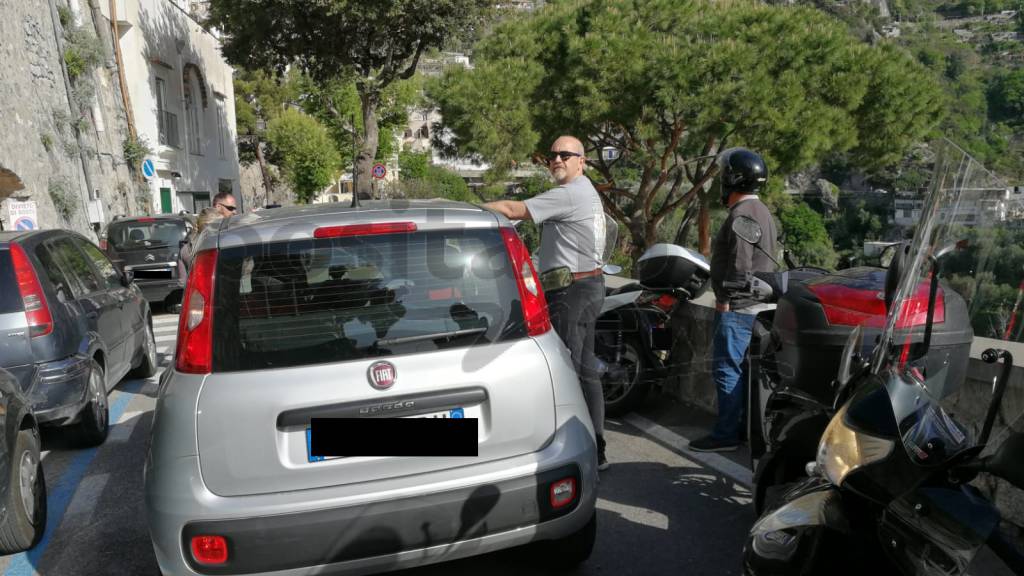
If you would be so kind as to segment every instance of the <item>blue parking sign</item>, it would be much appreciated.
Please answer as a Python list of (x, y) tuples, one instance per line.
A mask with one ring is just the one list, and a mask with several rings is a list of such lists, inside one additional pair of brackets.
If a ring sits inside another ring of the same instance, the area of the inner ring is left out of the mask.
[(151, 159), (145, 159), (142, 164), (142, 172), (143, 176), (147, 179), (152, 179), (155, 175), (155, 165)]

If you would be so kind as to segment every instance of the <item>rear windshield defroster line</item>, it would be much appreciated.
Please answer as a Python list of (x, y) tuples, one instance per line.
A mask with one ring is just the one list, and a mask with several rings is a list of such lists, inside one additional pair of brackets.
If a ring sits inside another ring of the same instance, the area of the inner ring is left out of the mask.
[(434, 351), (449, 348), (482, 345), (526, 336), (518, 286), (499, 230), (456, 229), (370, 236), (296, 240), (222, 249), (219, 254), (214, 302), (213, 371), (237, 371), (290, 367)]

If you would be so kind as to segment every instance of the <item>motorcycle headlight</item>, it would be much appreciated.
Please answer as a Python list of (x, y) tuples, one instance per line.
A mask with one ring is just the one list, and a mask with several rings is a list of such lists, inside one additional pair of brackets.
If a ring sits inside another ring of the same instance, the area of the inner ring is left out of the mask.
[(846, 476), (858, 468), (883, 460), (890, 455), (895, 445), (893, 441), (856, 431), (845, 424), (844, 419), (848, 407), (844, 405), (834, 416), (825, 430), (819, 445), (816, 461), (819, 468), (831, 482), (837, 486), (841, 486)]

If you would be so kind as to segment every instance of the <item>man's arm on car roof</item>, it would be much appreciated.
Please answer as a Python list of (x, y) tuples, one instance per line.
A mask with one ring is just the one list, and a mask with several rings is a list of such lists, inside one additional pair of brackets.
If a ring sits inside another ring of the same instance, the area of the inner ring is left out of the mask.
[(497, 212), (505, 216), (511, 220), (522, 220), (526, 219), (533, 220), (525, 203), (520, 201), (506, 200), (500, 200), (498, 201), (490, 202), (483, 204), (483, 207)]

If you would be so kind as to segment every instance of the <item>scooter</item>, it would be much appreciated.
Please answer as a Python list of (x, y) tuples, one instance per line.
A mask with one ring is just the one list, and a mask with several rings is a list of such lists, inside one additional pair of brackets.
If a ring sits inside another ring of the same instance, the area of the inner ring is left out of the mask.
[[(756, 316), (747, 357), (747, 430), (754, 481), (753, 502), (758, 514), (791, 483), (807, 476), (803, 465), (814, 457), (818, 439), (831, 418), (836, 383), (833, 378), (840, 361), (840, 353), (850, 332), (858, 326), (868, 334), (867, 341), (872, 343), (885, 319), (884, 302), (878, 297), (884, 287), (886, 269), (878, 267), (860, 267), (833, 272), (817, 267), (795, 265), (788, 250), (783, 253), (787, 268), (778, 272), (753, 274), (734, 288), (759, 303), (745, 310)], [(739, 238), (757, 247), (762, 231), (755, 220), (738, 217), (733, 223), (733, 232)]]
[[(806, 476), (769, 505), (751, 529), (743, 551), (743, 570), (749, 576), (824, 574), (984, 575), (1024, 574), (1024, 556), (999, 530), (1000, 514), (988, 497), (969, 483), (984, 472), (1024, 489), (1024, 434), (1005, 429), (995, 450), (988, 449), (998, 413), (1012, 425), (1020, 414), (1007, 414), (1001, 403), (1014, 362), (1010, 352), (993, 347), (980, 354), (983, 363), (1002, 363), (984, 419), (973, 427), (966, 426), (945, 409), (942, 401), (960, 390), (966, 379), (973, 334), (971, 313), (956, 290), (940, 281), (943, 261), (955, 252), (967, 257), (958, 223), (965, 220), (959, 212), (977, 205), (979, 192), (993, 185), (977, 179), (989, 173), (949, 143), (937, 161), (930, 194), (913, 242), (899, 247), (886, 275), (881, 298), (888, 313), (870, 354), (863, 355), (865, 329), (858, 327), (849, 332), (840, 355), (828, 424), (819, 439), (814, 458), (805, 464)], [(982, 276), (987, 259), (979, 257), (977, 275)], [(978, 554), (985, 547), (992, 554)]]
[(674, 344), (670, 321), (675, 310), (686, 302), (701, 296), (709, 285), (710, 266), (705, 258), (697, 252), (672, 244), (655, 244), (643, 253), (637, 262), (637, 281), (608, 291), (596, 327), (595, 354), (607, 367), (602, 378), (606, 415), (615, 416), (629, 412), (645, 399), (655, 383), (662, 382), (668, 376), (669, 356)]

